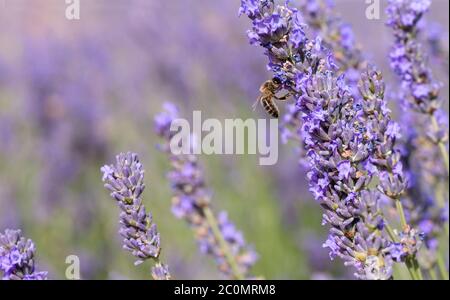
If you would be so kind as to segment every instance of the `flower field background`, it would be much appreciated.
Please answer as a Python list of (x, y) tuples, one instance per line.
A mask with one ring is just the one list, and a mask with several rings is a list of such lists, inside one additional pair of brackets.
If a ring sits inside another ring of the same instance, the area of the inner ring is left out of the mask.
[[(177, 104), (180, 116), (191, 119), (193, 110), (201, 110), (204, 118), (246, 118), (267, 117), (261, 108), (253, 112), (251, 106), (259, 94), (259, 85), (272, 76), (266, 67), (267, 61), (262, 48), (249, 45), (246, 32), (250, 27), (247, 17), (238, 17), (239, 0), (172, 0), (168, 1), (116, 0), (81, 1), (81, 20), (70, 21), (65, 18), (63, 2), (55, 0), (17, 0), (0, 3), (0, 234), (8, 228), (21, 229), (23, 235), (33, 240), (36, 246), (36, 262), (39, 270), (46, 270), (50, 279), (65, 279), (67, 255), (77, 255), (80, 259), (81, 279), (146, 279), (151, 277), (149, 262), (133, 266), (135, 258), (123, 251), (118, 222), (119, 210), (103, 187), (101, 167), (113, 162), (117, 153), (130, 151), (138, 153), (145, 170), (145, 190), (142, 201), (158, 226), (162, 247), (161, 260), (169, 265), (171, 275), (178, 279), (226, 279), (218, 270), (213, 259), (208, 259), (199, 251), (191, 228), (173, 215), (171, 186), (166, 176), (173, 166), (160, 146), (165, 135), (154, 131), (154, 120), (167, 101)], [(246, 243), (259, 256), (250, 274), (270, 279), (352, 279), (354, 271), (344, 266), (340, 259), (330, 260), (328, 250), (322, 246), (327, 239), (328, 229), (321, 225), (323, 211), (309, 191), (306, 170), (300, 165), (296, 145), (292, 142), (280, 145), (280, 159), (275, 166), (259, 166), (257, 156), (198, 156), (207, 187), (212, 191), (211, 206), (218, 211), (226, 211), (225, 224), (230, 220), (242, 233)], [(399, 78), (391, 70), (389, 56), (394, 40), (392, 30), (386, 25), (385, 2), (382, 6), (380, 20), (368, 20), (365, 13), (367, 5), (361, 0), (337, 0), (333, 11), (352, 27), (355, 39), (368, 59), (379, 67), (386, 84), (386, 99), (396, 121), (403, 127), (405, 123), (401, 106), (394, 94), (400, 90)], [(425, 18), (423, 43), (430, 54), (429, 62), (435, 78), (444, 84), (440, 94), (443, 109), (448, 117), (448, 16), (449, 2), (444, 0), (434, 0)], [(447, 198), (447, 232), (440, 236), (439, 250), (448, 262), (448, 190), (443, 192)], [(394, 278), (410, 278), (405, 267), (395, 267)], [(297, 0), (291, 4), (321, 1)], [(438, 158), (433, 162), (438, 169), (442, 164)], [(283, 113), (288, 108), (281, 103), (280, 108)]]

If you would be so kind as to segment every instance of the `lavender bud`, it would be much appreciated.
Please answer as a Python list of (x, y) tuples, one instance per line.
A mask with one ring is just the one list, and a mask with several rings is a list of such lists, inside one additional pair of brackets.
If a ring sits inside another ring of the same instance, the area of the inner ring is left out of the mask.
[(2, 235), (0, 232), (0, 273), (3, 273), (3, 280), (47, 280), (47, 272), (37, 272), (35, 269), (35, 263), (34, 258), (36, 250), (35, 246), (32, 240), (23, 237), (20, 230), (13, 230), (7, 229)]
[[(193, 228), (201, 252), (213, 256), (220, 270), (227, 276), (237, 278), (250, 278), (249, 271), (256, 261), (258, 257), (251, 247), (247, 246), (241, 232), (236, 229), (234, 224), (229, 221), (226, 212), (215, 215), (210, 209), (211, 192), (207, 189), (203, 172), (195, 155), (186, 154), (174, 155), (170, 152), (169, 146), (170, 140), (173, 135), (169, 130), (171, 122), (178, 117), (178, 109), (172, 104), (168, 103), (164, 105), (165, 110), (155, 117), (155, 132), (163, 139), (164, 143), (158, 147), (169, 156), (172, 169), (167, 176), (173, 192), (172, 211), (175, 217), (183, 219)], [(220, 233), (216, 233), (214, 229), (215, 225)], [(220, 242), (222, 238), (225, 245)], [(246, 11), (250, 12), (250, 7)]]
[(144, 171), (137, 154), (129, 152), (116, 155), (116, 165), (106, 165), (101, 168), (103, 175), (102, 180), (106, 182), (105, 186), (111, 193), (111, 197), (117, 201), (121, 210), (119, 222), (121, 226), (118, 233), (123, 237), (123, 248), (131, 252), (133, 256), (138, 258), (134, 265), (142, 264), (146, 259), (154, 259), (157, 263), (152, 272), (152, 276), (156, 279), (170, 279), (167, 267), (159, 263), (159, 256), (161, 251), (160, 242), (160, 235), (150, 213), (147, 214), (141, 198), (142, 193), (145, 187), (144, 182)]

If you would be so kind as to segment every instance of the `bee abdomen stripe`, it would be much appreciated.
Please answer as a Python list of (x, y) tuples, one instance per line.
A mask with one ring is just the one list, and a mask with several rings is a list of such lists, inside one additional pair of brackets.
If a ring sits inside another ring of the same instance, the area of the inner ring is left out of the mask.
[(262, 102), (262, 104), (264, 108), (267, 112), (270, 115), (275, 118), (278, 118), (279, 112), (278, 108), (276, 106), (272, 101), (267, 99), (263, 99)]

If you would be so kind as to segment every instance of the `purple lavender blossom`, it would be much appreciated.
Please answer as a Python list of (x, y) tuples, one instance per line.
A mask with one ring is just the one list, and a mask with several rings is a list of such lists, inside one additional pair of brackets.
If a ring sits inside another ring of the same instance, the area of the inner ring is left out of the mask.
[[(332, 50), (341, 71), (348, 73), (346, 78), (352, 83), (356, 83), (360, 76), (348, 76), (352, 72), (360, 73), (367, 67), (367, 63), (359, 46), (356, 42), (354, 33), (351, 25), (343, 21), (335, 12), (334, 4), (332, 0), (307, 0), (301, 2), (299, 8), (306, 24), (313, 30), (315, 35), (321, 36), (326, 47)], [(356, 78), (353, 80), (350, 78)]]
[(32, 240), (23, 237), (20, 230), (13, 230), (7, 229), (2, 235), (0, 232), (0, 273), (3, 273), (3, 280), (43, 280), (47, 279), (47, 272), (37, 272), (35, 269), (35, 260), (34, 260), (36, 248)]
[(152, 269), (152, 277), (156, 280), (166, 280), (171, 279), (171, 276), (169, 272), (168, 266), (160, 263), (157, 263)]
[[(311, 192), (324, 209), (323, 224), (330, 224), (330, 236), (324, 246), (330, 249), (330, 257), (340, 256), (347, 264), (356, 267), (356, 277), (364, 279), (389, 279), (392, 273), (392, 260), (389, 247), (391, 244), (384, 230), (385, 224), (380, 207), (381, 194), (369, 186), (373, 177), (378, 176), (380, 182), (378, 189), (393, 200), (397, 200), (404, 192), (406, 185), (398, 152), (394, 147), (396, 139), (400, 136), (397, 125), (391, 121), (384, 97), (384, 85), (379, 72), (369, 68), (361, 77), (359, 87), (361, 99), (353, 95), (356, 86), (349, 86), (346, 81), (344, 75), (339, 75), (333, 54), (320, 37), (308, 39), (306, 35), (302, 38), (302, 42), (294, 46), (290, 42), (295, 30), (301, 30), (306, 26), (300, 22), (301, 18), (299, 11), (287, 5), (277, 5), (272, 1), (266, 1), (255, 11), (248, 15), (254, 25), (251, 34), (252, 38), (265, 48), (269, 61), (269, 67), (276, 76), (282, 75), (287, 79), (283, 81), (283, 87), (291, 92), (296, 99), (302, 121), (301, 137), (304, 142), (310, 170), (308, 176)], [(284, 17), (284, 36), (268, 31), (260, 33), (261, 24), (270, 24), (272, 14)], [(242, 11), (246, 11), (246, 1), (242, 1)]]
[[(392, 263), (388, 249), (389, 243), (384, 231), (383, 220), (379, 215), (380, 197), (376, 191), (370, 191), (369, 185), (373, 176), (365, 170), (365, 164), (371, 155), (371, 141), (365, 139), (365, 132), (360, 129), (361, 112), (354, 110), (355, 105), (354, 100), (345, 88), (329, 74), (325, 76), (316, 74), (306, 88), (306, 93), (299, 98), (299, 104), (303, 113), (303, 130), (302, 134), (305, 138), (311, 170), (308, 174), (310, 188), (316, 199), (324, 209), (323, 223), (331, 226), (329, 237), (323, 247), (330, 248), (330, 258), (338, 256), (344, 260), (346, 265), (350, 265), (356, 268), (355, 276), (362, 279), (389, 279), (392, 273)], [(320, 121), (312, 111), (326, 111), (324, 121)]]
[(443, 69), (448, 75), (449, 69), (449, 58), (448, 39), (444, 38), (449, 36), (448, 32), (445, 32), (441, 25), (433, 22), (428, 25), (426, 31), (426, 41), (428, 45), (431, 56), (433, 60), (443, 67)]
[[(441, 119), (441, 115), (446, 115), (441, 108), (441, 100), (439, 96), (442, 84), (435, 80), (427, 60), (428, 54), (419, 40), (422, 26), (420, 24), (432, 2), (428, 0), (403, 0), (399, 1), (389, 1), (388, 11), (388, 24), (393, 30), (395, 40), (391, 52), (391, 67), (402, 81), (402, 93), (406, 103), (404, 113), (408, 119), (407, 138), (403, 153), (403, 160), (407, 165), (408, 176), (413, 181), (404, 200), (409, 210), (410, 223), (421, 230), (420, 238), (424, 243), (429, 253), (437, 254), (438, 238), (446, 222), (442, 212), (445, 208), (445, 200), (438, 200), (443, 196), (435, 192), (441, 190), (442, 179), (448, 176), (448, 127), (447, 123), (448, 115)], [(438, 255), (424, 255), (431, 257), (428, 268), (432, 269)], [(440, 160), (443, 162), (443, 167), (435, 162)], [(402, 247), (406, 251), (410, 247)], [(407, 232), (403, 235), (408, 236)]]
[(207, 189), (203, 173), (196, 156), (188, 154), (172, 155), (169, 147), (170, 139), (176, 133), (170, 131), (170, 125), (178, 116), (178, 109), (172, 103), (166, 103), (162, 112), (155, 117), (155, 131), (164, 141), (163, 145), (158, 145), (160, 150), (168, 154), (170, 159), (172, 169), (168, 174), (174, 196), (172, 200), (172, 212), (178, 218), (184, 219), (193, 229), (201, 252), (213, 256), (220, 271), (227, 276), (238, 279), (249, 278), (249, 271), (258, 258), (253, 249), (247, 246), (242, 233), (236, 229), (235, 225), (229, 221), (226, 211), (215, 215), (210, 208), (211, 192)]
[[(333, 0), (307, 0), (299, 3), (299, 10), (303, 13), (301, 18), (297, 15), (297, 19), (299, 23), (305, 22), (302, 27), (307, 27), (313, 31), (315, 35), (319, 36), (324, 44), (328, 49), (333, 50), (333, 54), (328, 53), (327, 58), (334, 69), (339, 68), (339, 72), (344, 72), (346, 75), (346, 80), (349, 84), (349, 87), (355, 86), (359, 79), (359, 74), (366, 69), (367, 64), (360, 48), (356, 43), (354, 33), (351, 25), (346, 23), (335, 13)], [(301, 122), (298, 110), (288, 107), (282, 120), (281, 126), (282, 135), (286, 140), (291, 139), (296, 140), (296, 135), (300, 130), (300, 126)], [(306, 40), (305, 30), (293, 29), (289, 39), (290, 42), (295, 41), (294, 46), (297, 47)], [(306, 160), (304, 146), (300, 145), (298, 152), (299, 152), (301, 165), (308, 165), (304, 161)], [(355, 97), (358, 97), (358, 93), (357, 88), (353, 88), (352, 91)], [(298, 31), (301, 35), (301, 37), (297, 34)]]
[(427, 263), (429, 264), (428, 269), (436, 262), (436, 254), (439, 244), (439, 237), (443, 231), (448, 218), (446, 214), (447, 209), (440, 199), (440, 195), (435, 192), (442, 186), (441, 178), (445, 177), (445, 169), (440, 165), (435, 165), (439, 158), (439, 153), (434, 144), (420, 131), (426, 127), (424, 118), (418, 118), (410, 112), (406, 111), (403, 115), (402, 122), (404, 135), (401, 140), (402, 146), (401, 154), (406, 176), (409, 183), (407, 191), (402, 200), (408, 213), (408, 217), (410, 224), (416, 227), (423, 235), (423, 243), (429, 253)]
[(399, 237), (399, 241), (391, 244), (389, 247), (389, 250), (391, 254), (392, 259), (397, 262), (405, 262), (409, 258), (415, 256), (419, 250), (422, 244), (423, 240), (423, 235), (416, 230), (408, 227), (403, 230), (402, 232), (396, 233)]
[(161, 250), (160, 243), (160, 235), (150, 213), (147, 214), (142, 201), (142, 194), (145, 188), (144, 181), (144, 171), (137, 154), (128, 152), (116, 155), (116, 165), (106, 165), (101, 168), (103, 175), (102, 181), (106, 182), (105, 186), (111, 193), (111, 197), (117, 201), (121, 210), (120, 217), (120, 226), (119, 233), (123, 238), (123, 248), (131, 252), (138, 259), (134, 265), (142, 264), (146, 259), (152, 259), (157, 263), (152, 269), (152, 275), (155, 280), (170, 279), (170, 275), (167, 266), (163, 265), (159, 262), (159, 258)]
[(427, 62), (427, 56), (418, 38), (420, 34), (420, 28), (419, 23), (431, 5), (431, 0), (390, 0), (387, 10), (388, 16), (388, 24), (393, 30), (395, 40), (390, 55), (391, 63), (391, 67), (401, 80), (409, 106), (414, 110), (422, 114), (431, 120), (430, 125), (427, 126), (427, 135), (439, 148), (441, 152), (443, 162), (448, 172), (449, 165), (447, 144), (448, 138), (448, 131), (444, 124), (440, 124), (436, 116), (441, 110), (441, 100), (439, 94), (441, 90), (442, 84), (434, 79), (432, 72)]
[(372, 154), (366, 165), (369, 169), (371, 165), (376, 166), (378, 170), (377, 174), (380, 180), (379, 189), (381, 192), (393, 200), (398, 200), (405, 194), (408, 184), (403, 169), (400, 150), (396, 148), (397, 139), (401, 137), (400, 126), (390, 118), (390, 111), (384, 98), (385, 90), (385, 85), (381, 73), (373, 69), (362, 75), (359, 85), (359, 89), (363, 98), (362, 111), (364, 111), (365, 129), (360, 128), (364, 133), (370, 144), (370, 150)]

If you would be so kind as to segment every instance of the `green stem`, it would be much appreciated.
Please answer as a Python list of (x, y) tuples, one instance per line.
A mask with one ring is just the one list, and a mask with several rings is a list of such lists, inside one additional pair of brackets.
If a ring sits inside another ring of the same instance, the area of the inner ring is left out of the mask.
[(392, 240), (394, 242), (398, 242), (398, 240), (392, 228), (389, 223), (388, 223), (386, 219), (385, 222), (385, 227), (388, 234)]
[(395, 202), (396, 204), (397, 211), (400, 217), (401, 224), (402, 230), (406, 229), (408, 226), (405, 215), (402, 203), (401, 202), (398, 198)]
[(442, 254), (438, 254), (437, 257), (437, 264), (442, 277), (445, 280), (449, 280), (449, 276), (448, 273), (444, 260), (442, 256)]
[[(406, 259), (406, 265), (411, 274), (415, 274), (414, 275), (413, 279), (419, 280), (423, 280), (423, 278), (419, 265), (415, 256), (411, 256)], [(405, 215), (402, 203), (399, 199), (395, 200), (397, 211), (398, 213), (400, 218), (402, 230), (404, 230), (408, 228), (408, 226)]]
[(409, 258), (407, 258), (405, 262), (405, 264), (409, 272), (412, 279), (414, 280), (418, 280), (418, 276), (414, 267), (414, 265), (411, 259)]
[[(442, 184), (437, 184), (435, 189), (437, 193), (435, 193), (439, 208), (441, 209), (445, 209), (446, 205), (446, 201), (443, 196), (445, 192), (443, 191), (444, 187), (443, 188)], [(443, 279), (448, 280), (449, 278), (447, 269), (441, 253), (437, 252), (437, 265)], [(439, 249), (444, 246), (443, 245), (444, 241), (448, 241), (449, 233), (449, 224), (447, 220), (443, 226), (444, 231), (443, 229), (444, 236), (443, 237), (441, 233), (441, 240), (439, 244)]]
[(420, 268), (419, 264), (416, 258), (414, 257), (413, 256), (412, 260), (415, 271), (419, 280), (423, 280), (423, 277), (422, 272)]
[[(445, 209), (447, 205), (447, 201), (445, 198), (444, 194), (446, 193), (445, 188), (446, 184), (445, 182), (443, 187), (442, 184), (438, 183), (434, 185), (435, 195), (435, 197), (437, 200), (438, 205), (440, 209)], [(443, 225), (445, 235), (448, 241), (449, 231), (448, 221)]]
[(225, 240), (220, 230), (216, 219), (213, 213), (209, 207), (205, 207), (203, 210), (205, 216), (214, 236), (223, 252), (226, 259), (230, 267), (234, 277), (239, 280), (245, 279), (244, 278), (239, 269), (236, 261), (234, 256), (232, 255), (227, 242)]
[(437, 280), (437, 275), (433, 267), (428, 270), (431, 280)]
[[(438, 144), (439, 149), (443, 160), (444, 165), (446, 169), (447, 175), (449, 175), (449, 158), (446, 147), (445, 143), (442, 141), (441, 140)], [(431, 114), (431, 119), (432, 125), (434, 130), (437, 131), (439, 130), (439, 125), (436, 118), (434, 114), (432, 116)]]
[[(384, 219), (385, 223), (385, 228), (388, 234), (393, 242), (396, 243), (398, 242), (398, 239), (394, 231), (386, 219)], [(417, 280), (418, 278), (418, 276), (412, 263), (411, 261), (407, 259), (406, 263), (407, 269), (410, 275), (413, 280)]]

